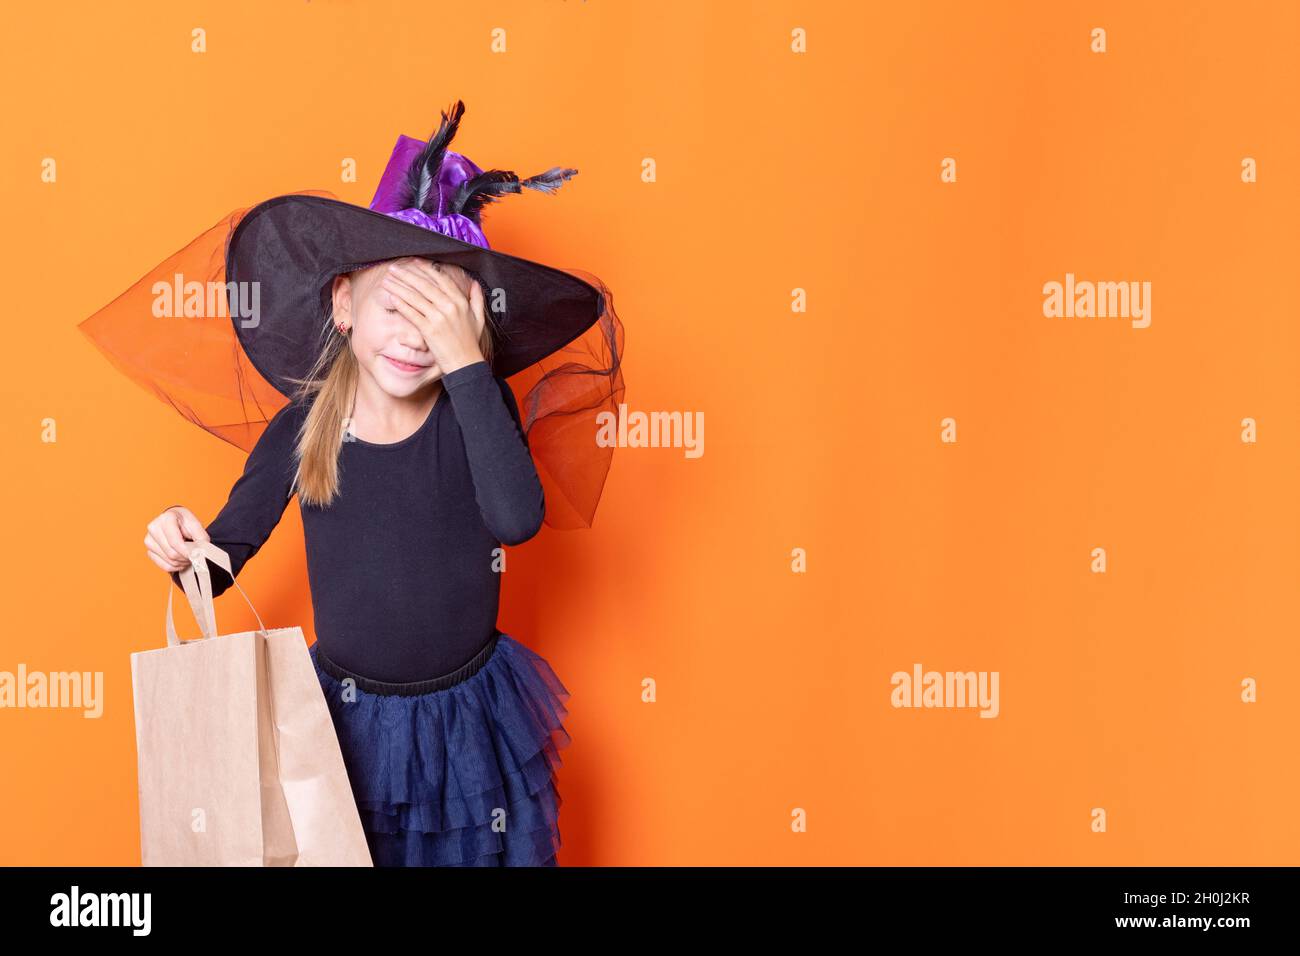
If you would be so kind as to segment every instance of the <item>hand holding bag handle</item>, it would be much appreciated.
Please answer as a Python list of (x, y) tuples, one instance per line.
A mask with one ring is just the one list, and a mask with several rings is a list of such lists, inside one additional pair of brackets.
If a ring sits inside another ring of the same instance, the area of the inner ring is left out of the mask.
[[(203, 636), (194, 640), (215, 638), (217, 634), (210, 573), (207, 563), (209, 558), (229, 573), (231, 569), (229, 557), (223, 550), (209, 542), (188, 542), (191, 567), (181, 573), (181, 582)], [(173, 613), (174, 584), (170, 584), (166, 615), (167, 641), (169, 646), (178, 646), (183, 643), (176, 632)], [(266, 634), (266, 628), (256, 610), (238, 583), (234, 582), (257, 619), (260, 633)]]

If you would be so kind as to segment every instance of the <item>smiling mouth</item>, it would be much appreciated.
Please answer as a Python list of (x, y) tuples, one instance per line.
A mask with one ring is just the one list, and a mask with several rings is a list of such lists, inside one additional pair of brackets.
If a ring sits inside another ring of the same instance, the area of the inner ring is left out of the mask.
[(429, 366), (412, 364), (399, 361), (388, 356), (382, 356), (389, 362), (392, 367), (399, 371), (409, 373), (413, 373), (425, 370)]

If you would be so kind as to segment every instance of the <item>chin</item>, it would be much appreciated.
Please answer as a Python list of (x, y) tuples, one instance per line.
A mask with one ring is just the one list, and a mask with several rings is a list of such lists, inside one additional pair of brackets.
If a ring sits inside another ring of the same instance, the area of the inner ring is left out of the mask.
[(393, 372), (386, 368), (382, 368), (373, 376), (384, 391), (394, 397), (404, 398), (413, 394), (430, 381), (427, 373), (416, 376), (404, 376)]

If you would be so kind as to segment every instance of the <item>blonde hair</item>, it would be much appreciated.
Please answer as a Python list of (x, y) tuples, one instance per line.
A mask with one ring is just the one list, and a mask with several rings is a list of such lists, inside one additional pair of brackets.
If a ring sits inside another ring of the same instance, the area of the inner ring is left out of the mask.
[[(360, 373), (360, 369), (348, 336), (336, 330), (332, 303), (323, 327), (327, 332), (326, 342), (306, 377), (289, 379), (299, 386), (293, 401), (310, 402), (309, 411), (298, 435), (295, 452), (298, 462), (294, 483), (302, 505), (324, 507), (332, 503), (339, 492), (339, 456)], [(494, 331), (495, 325), (487, 290), (484, 286), (485, 320), (479, 343), (484, 358), (491, 364), (493, 357)], [(472, 280), (484, 285), (475, 274), (466, 270)]]

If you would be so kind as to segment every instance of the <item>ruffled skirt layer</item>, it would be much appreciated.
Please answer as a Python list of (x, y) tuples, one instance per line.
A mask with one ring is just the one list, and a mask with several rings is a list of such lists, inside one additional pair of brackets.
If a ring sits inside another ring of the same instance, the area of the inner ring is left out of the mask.
[(333, 722), (375, 866), (554, 866), (561, 841), (557, 818), (561, 801), (553, 774), (563, 764), (559, 752), (571, 742), (563, 727), (569, 693), (546, 660), (506, 634), (499, 635), (495, 649), (477, 672), (450, 688), (417, 695), (374, 694), (344, 683), (321, 667), (316, 644), (309, 649)]

